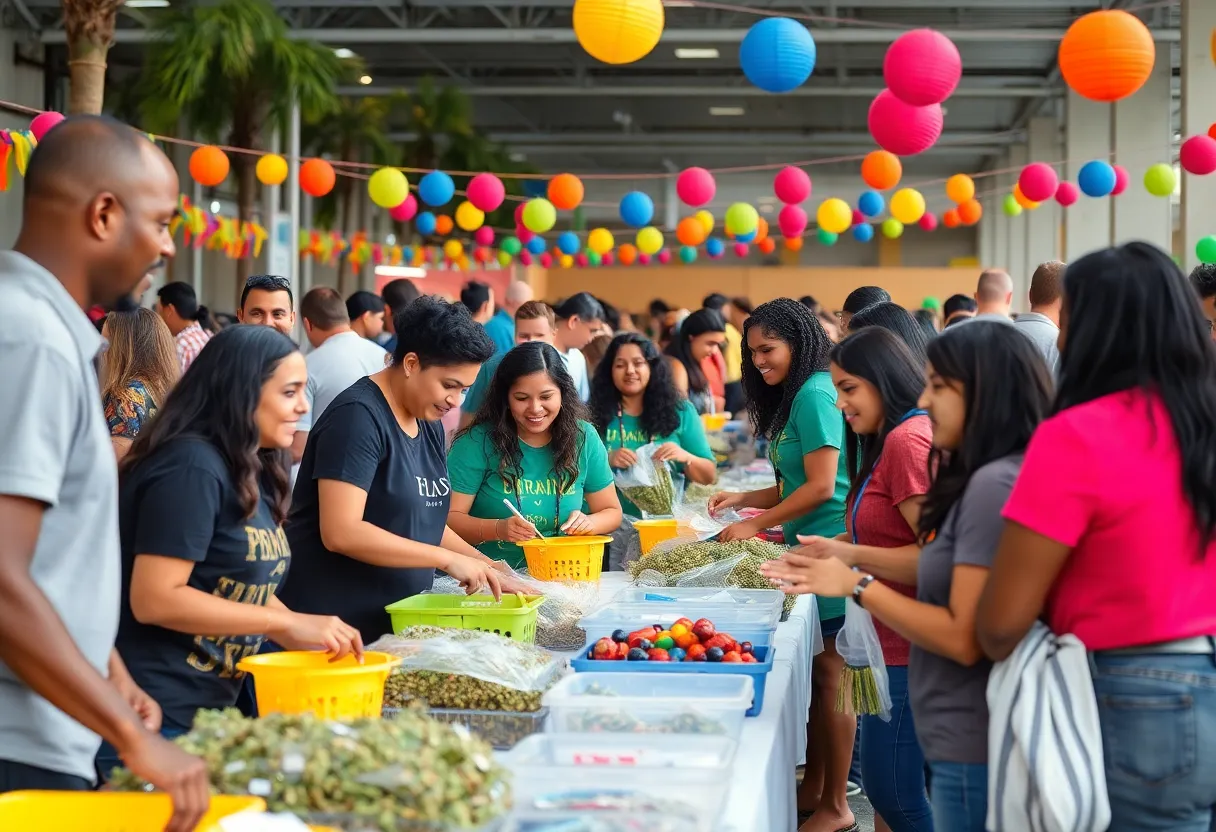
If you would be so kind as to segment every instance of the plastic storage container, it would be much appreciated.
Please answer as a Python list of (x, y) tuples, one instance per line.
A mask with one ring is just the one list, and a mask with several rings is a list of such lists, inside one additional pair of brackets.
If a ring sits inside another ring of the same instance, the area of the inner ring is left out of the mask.
[(542, 581), (566, 580), (587, 581), (598, 581), (602, 572), (604, 546), (612, 541), (610, 536), (593, 535), (591, 536), (551, 537), (524, 542), (517, 544), (524, 550), (528, 571), (532, 577)]
[(254, 677), (257, 705), (260, 714), (279, 713), (289, 714), (312, 713), (323, 719), (345, 719), (381, 716), (384, 686), (391, 671), (402, 660), (388, 654), (377, 652), (366, 652), (361, 665), (350, 655), (337, 662), (330, 662), (328, 654), (321, 652), (282, 652), (245, 657), (236, 666)]
[[(496, 750), (509, 750), (529, 736), (543, 731), (550, 711), (546, 706), (535, 712), (519, 712), (430, 708), (427, 713), (430, 717), (443, 722), (462, 725), (487, 742)], [(400, 712), (399, 708), (383, 708), (383, 717), (390, 718)]]
[(424, 625), (491, 632), (516, 641), (531, 643), (535, 641), (537, 612), (545, 599), (541, 596), (503, 595), (499, 602), (489, 595), (466, 596), (441, 594), (420, 594), (394, 603), (385, 607), (390, 616), (393, 632), (399, 634), (408, 626)]
[[(172, 801), (166, 793), (17, 791), (0, 795), (0, 829), (13, 832), (124, 832), (162, 832), (172, 815)], [(210, 809), (197, 828), (198, 832), (219, 832), (218, 822), (222, 818), (242, 812), (264, 811), (267, 804), (259, 797), (215, 795), (211, 799)]]
[(752, 590), (732, 588), (656, 588), (632, 587), (621, 591), (608, 605), (579, 620), (579, 627), (585, 630), (588, 645), (618, 629), (632, 631), (653, 624), (669, 626), (682, 616), (696, 621), (705, 617), (713, 622), (717, 630), (728, 633), (739, 641), (750, 641), (754, 645), (771, 645), (782, 610), (785, 595), (775, 590)]
[(721, 735), (739, 741), (746, 714), (752, 703), (754, 686), (751, 677), (736, 675), (716, 675), (699, 678), (693, 685), (684, 677), (641, 672), (616, 674), (578, 673), (566, 677), (545, 694), (544, 700), (550, 711), (549, 728), (554, 732), (651, 734)]
[(594, 815), (577, 811), (556, 811), (528, 810), (524, 811), (513, 811), (502, 821), (496, 832), (696, 832), (700, 829), (694, 817), (656, 813), (603, 811)]
[(527, 738), (501, 759), (513, 775), (514, 804), (518, 813), (540, 810), (588, 813), (596, 811), (629, 811), (674, 815), (694, 821), (699, 832), (710, 832), (718, 823), (737, 743), (724, 737), (694, 736), (630, 736), (602, 734), (546, 733)]

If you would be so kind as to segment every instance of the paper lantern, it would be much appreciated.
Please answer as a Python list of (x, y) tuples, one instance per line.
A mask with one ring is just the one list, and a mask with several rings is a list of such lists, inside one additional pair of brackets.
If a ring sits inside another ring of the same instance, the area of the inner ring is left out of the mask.
[(585, 51), (597, 60), (610, 64), (627, 64), (635, 62), (649, 54), (658, 43), (664, 28), (664, 13), (662, 0), (575, 0), (573, 11), (573, 26), (576, 38)]
[(562, 173), (552, 178), (549, 183), (547, 191), (548, 199), (556, 209), (572, 211), (580, 205), (584, 197), (584, 186), (582, 182), (577, 176), (567, 173)]
[(1023, 207), (1018, 201), (1014, 194), (1009, 194), (1005, 196), (1002, 206), (1003, 211), (1007, 216), (1014, 217), (1021, 215), (1023, 211)]
[(591, 231), (588, 236), (588, 248), (596, 254), (601, 256), (611, 250), (615, 246), (615, 241), (612, 233), (605, 228), (596, 228)]
[[(885, 150), (875, 150), (866, 155), (862, 162), (861, 173), (864, 182), (871, 188), (877, 191), (885, 190), (895, 187), (899, 182), (902, 175), (902, 164), (896, 155)], [(881, 212), (881, 206), (875, 214)]]
[(716, 192), (716, 183), (714, 177), (709, 171), (699, 167), (692, 167), (682, 171), (677, 178), (676, 186), (677, 194), (681, 201), (691, 207), (700, 207), (712, 201)]
[(644, 266), (651, 264), (651, 256), (643, 252), (638, 254), (637, 261), (638, 264)]
[(832, 197), (826, 200), (819, 205), (817, 212), (817, 223), (820, 228), (834, 234), (842, 233), (848, 229), (852, 222), (852, 210), (844, 200)]
[(866, 222), (866, 215), (859, 209), (854, 209), (852, 212), (851, 225), (854, 226)]
[(1199, 175), (1207, 175), (1216, 171), (1216, 140), (1205, 134), (1201, 134), (1188, 137), (1180, 146), (1179, 159), (1182, 169), (1189, 173)]
[(868, 242), (872, 240), (874, 235), (873, 227), (867, 223), (856, 225), (852, 228), (852, 234), (855, 240), (859, 242)]
[(696, 212), (694, 216), (702, 225), (705, 230), (706, 236), (713, 232), (715, 223), (713, 214), (707, 210), (702, 209)]
[(313, 197), (323, 197), (333, 189), (336, 179), (335, 171), (328, 161), (321, 159), (314, 158), (306, 160), (301, 166), (299, 173), (299, 183), (302, 190)]
[(707, 255), (711, 258), (717, 258), (722, 256), (725, 250), (725, 246), (720, 238), (712, 237), (706, 240), (705, 246)]
[(418, 233), (423, 236), (429, 236), (435, 233), (437, 225), (436, 217), (431, 211), (419, 213), (415, 221), (415, 228)]
[(638, 231), (635, 240), (637, 247), (643, 254), (652, 255), (658, 252), (662, 247), (664, 242), (662, 233), (658, 229), (651, 226), (642, 229)]
[(29, 129), (36, 142), (41, 142), (46, 133), (61, 122), (65, 120), (65, 116), (59, 112), (51, 111), (46, 111), (34, 117), (31, 121)]
[(481, 246), (490, 246), (494, 243), (495, 235), (493, 228), (483, 225), (476, 229), (474, 235), (474, 239), (477, 244)]
[(466, 201), (461, 203), (457, 208), (455, 214), (455, 222), (464, 231), (471, 232), (479, 229), (483, 226), (485, 217), (484, 213), (470, 202)]
[(739, 58), (743, 73), (754, 86), (771, 93), (785, 93), (805, 83), (813, 70), (816, 59), (816, 46), (809, 30), (799, 22), (785, 17), (768, 17), (760, 20), (751, 27), (740, 45)]
[(783, 242), (784, 248), (789, 251), (796, 252), (801, 251), (804, 245), (804, 240), (801, 236), (795, 237), (785, 238)]
[(523, 246), (518, 237), (512, 236), (507, 236), (502, 242), (501, 246), (502, 250), (513, 256), (518, 255), (521, 251)]
[(1103, 160), (1093, 160), (1084, 164), (1079, 170), (1077, 176), (1077, 183), (1081, 192), (1091, 197), (1104, 197), (1111, 193), (1116, 183), (1116, 175), (1111, 165)]
[(922, 106), (942, 103), (953, 93), (962, 76), (962, 61), (958, 50), (952, 41), (940, 32), (930, 29), (917, 29), (905, 33), (896, 39), (887, 50), (883, 64), (883, 74), (886, 85), (893, 95), (909, 105)]
[(786, 237), (799, 237), (805, 231), (808, 221), (807, 213), (799, 205), (787, 204), (782, 209), (778, 216), (778, 225), (782, 235)]
[(569, 269), (573, 267), (575, 263), (574, 258), (570, 255), (561, 255), (558, 260), (559, 265), (563, 268)]
[(1207, 133), (1212, 138), (1216, 139), (1216, 123), (1209, 126)]
[(618, 250), (618, 259), (622, 266), (632, 266), (637, 259), (638, 251), (634, 245), (629, 243), (623, 243)]
[(955, 228), (961, 225), (961, 220), (957, 209), (949, 209), (943, 213), (942, 224), (949, 228)]
[(584, 268), (588, 266), (590, 262), (588, 255), (585, 253), (579, 253), (574, 256), (575, 265)]
[(1013, 195), (1018, 204), (1025, 209), (1030, 210), (1036, 209), (1040, 203), (1027, 199), (1022, 192), (1019, 185), (1015, 182), (1013, 190)]
[(498, 262), (501, 266), (506, 267), (510, 265), (513, 261), (513, 256), (506, 251), (500, 250), (497, 255)]
[(436, 218), (436, 233), (440, 235), (447, 235), (451, 233), (454, 227), (454, 223), (452, 217), (445, 215), (438, 215)]
[(973, 180), (969, 175), (959, 173), (952, 176), (946, 181), (945, 191), (948, 198), (957, 204), (961, 203), (973, 198), (975, 194), (975, 185)]
[(534, 261), (530, 252), (522, 251), (518, 256), (518, 260), (520, 264), (526, 267), (532, 265)]
[(892, 216), (904, 225), (916, 223), (925, 212), (925, 201), (923, 195), (918, 191), (912, 188), (904, 188), (895, 192), (892, 196), (890, 206)]
[(774, 192), (778, 199), (787, 204), (799, 204), (809, 198), (812, 192), (812, 182), (810, 176), (803, 170), (795, 166), (787, 166), (777, 173), (774, 179)]
[(271, 186), (281, 185), (287, 179), (289, 171), (288, 163), (282, 156), (275, 154), (267, 154), (260, 157), (256, 165), (255, 172), (258, 181), (264, 185)]
[(546, 250), (547, 244), (543, 237), (537, 235), (529, 239), (525, 245), (528, 251), (534, 255), (538, 256), (547, 254)]
[(458, 260), (463, 253), (463, 245), (459, 240), (453, 239), (449, 239), (444, 243), (443, 248), (444, 255), (451, 260)]
[(526, 202), (522, 216), (525, 227), (534, 233), (542, 234), (552, 229), (556, 222), (556, 210), (554, 205), (546, 199), (540, 198), (535, 198)]
[(208, 187), (217, 186), (225, 180), (229, 172), (230, 166), (229, 160), (224, 151), (214, 145), (206, 145), (196, 148), (192, 153), (189, 160), (189, 171), (193, 179), (201, 185)]
[(1128, 97), (1138, 91), (1151, 74), (1155, 60), (1155, 47), (1152, 35), (1144, 23), (1130, 13), (1120, 10), (1100, 10), (1086, 14), (1074, 21), (1059, 44), (1058, 66), (1067, 85), (1080, 95), (1095, 101), (1112, 102)]
[(552, 267), (553, 263), (553, 259), (551, 255), (546, 252), (538, 256), (538, 262), (542, 267), (547, 269)]
[(757, 247), (762, 254), (769, 255), (775, 252), (776, 244), (772, 238), (767, 237), (757, 242)]
[(692, 246), (685, 245), (680, 248), (679, 253), (679, 257), (682, 262), (686, 264), (692, 264), (697, 258), (697, 249)]
[(817, 238), (820, 243), (827, 246), (833, 246), (837, 241), (839, 236), (837, 233), (828, 231), (822, 227), (817, 230)]
[(978, 223), (982, 217), (983, 211), (981, 203), (977, 199), (972, 199), (957, 206), (958, 215), (961, 221), (967, 225), (974, 225)]
[(768, 221), (763, 216), (758, 216), (757, 223), (757, 227), (755, 233), (755, 241), (758, 242), (762, 241), (768, 237), (770, 229)]
[(1073, 183), (1066, 181), (1062, 181), (1057, 188), (1055, 195), (1056, 202), (1063, 207), (1068, 207), (1076, 203), (1079, 198), (1079, 189)]
[(615, 261), (612, 252), (606, 252), (601, 256), (601, 261), (603, 266), (610, 266), (614, 265)]
[(759, 222), (759, 215), (755, 208), (747, 203), (734, 203), (727, 210), (724, 217), (724, 223), (726, 228), (737, 237), (753, 232), (757, 229)]
[(1149, 167), (1144, 176), (1144, 184), (1147, 191), (1154, 196), (1163, 197), (1171, 196), (1176, 188), (1177, 180), (1173, 167), (1166, 163), (1158, 163)]
[(938, 225), (938, 220), (936, 215), (930, 212), (926, 212), (920, 219), (918, 222), (918, 226), (925, 232), (931, 232), (935, 231)]
[(409, 194), (403, 202), (389, 210), (390, 217), (397, 222), (407, 222), (414, 217), (417, 212), (418, 204), (413, 194)]
[(407, 179), (401, 171), (391, 167), (382, 167), (374, 172), (368, 180), (367, 185), (368, 193), (373, 203), (382, 208), (390, 209), (402, 203), (410, 193)]
[(703, 243), (707, 235), (703, 225), (696, 217), (691, 216), (683, 218), (678, 224), (676, 231), (677, 240), (684, 246), (690, 246), (694, 247)]
[(594, 251), (588, 251), (583, 253), (591, 267), (599, 267), (603, 262), (603, 255), (600, 254)]
[(896, 239), (903, 235), (904, 228), (904, 224), (892, 216), (883, 221), (881, 228), (883, 235), (890, 239)]
[[(881, 194), (874, 191), (866, 191), (861, 194), (858, 200), (858, 209), (865, 217), (874, 217), (881, 213), (885, 207), (885, 202)], [(883, 151), (874, 151), (878, 153), (886, 153)]]
[(1216, 235), (1207, 235), (1196, 242), (1196, 255), (1200, 262), (1207, 264), (1216, 263)]
[(739, 258), (743, 258), (747, 256), (749, 252), (749, 246), (744, 243), (735, 243), (733, 247), (734, 254)]
[(619, 204), (619, 214), (622, 221), (627, 225), (634, 228), (640, 228), (646, 226), (652, 219), (654, 215), (654, 204), (651, 198), (643, 192), (633, 191), (624, 195)]
[(418, 184), (418, 196), (424, 204), (435, 207), (441, 207), (451, 201), (455, 194), (455, 186), (451, 176), (442, 171), (436, 170), (428, 173), (422, 177)]
[(466, 189), (466, 194), (469, 202), (482, 211), (488, 213), (498, 209), (503, 203), (505, 199), (505, 187), (500, 178), (492, 173), (484, 172), (472, 177)]
[(941, 135), (943, 124), (943, 116), (940, 104), (918, 107), (903, 102), (888, 90), (883, 90), (871, 103), (868, 114), (868, 125), (871, 136), (880, 147), (899, 156), (916, 155), (932, 147)]
[(665, 265), (669, 263), (671, 259), (671, 255), (670, 251), (666, 249), (662, 249), (656, 256), (658, 262)]
[(1018, 185), (1027, 199), (1036, 202), (1041, 202), (1054, 196), (1059, 183), (1058, 177), (1054, 169), (1048, 164), (1041, 162), (1036, 162), (1024, 166), (1019, 176)]
[(490, 249), (481, 246), (474, 251), (474, 260), (483, 265), (488, 264), (492, 256)]
[(1116, 196), (1124, 192), (1128, 186), (1130, 181), (1130, 176), (1126, 168), (1121, 165), (1116, 164), (1112, 166), (1115, 174), (1115, 184), (1109, 195)]
[(561, 254), (575, 255), (582, 245), (577, 234), (571, 231), (566, 231), (559, 235), (556, 242), (556, 247)]

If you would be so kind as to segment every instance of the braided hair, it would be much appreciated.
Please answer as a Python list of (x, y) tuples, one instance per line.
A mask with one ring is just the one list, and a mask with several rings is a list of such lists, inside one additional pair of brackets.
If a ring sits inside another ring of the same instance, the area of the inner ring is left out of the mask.
[[(744, 323), (742, 351), (742, 381), (750, 417), (758, 433), (776, 441), (788, 420), (794, 398), (813, 373), (827, 370), (832, 343), (815, 315), (799, 302), (789, 298), (779, 298), (757, 306)], [(790, 366), (784, 381), (778, 385), (768, 385), (752, 362), (752, 353), (748, 340), (748, 333), (757, 326), (764, 335), (781, 340), (789, 346), (791, 354)]]

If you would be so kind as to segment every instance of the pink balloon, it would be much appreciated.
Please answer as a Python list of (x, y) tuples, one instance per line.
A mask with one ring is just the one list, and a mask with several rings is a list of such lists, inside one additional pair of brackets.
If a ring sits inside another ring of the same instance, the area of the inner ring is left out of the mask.
[(494, 231), (491, 227), (482, 225), (474, 233), (474, 239), (476, 243), (482, 246), (489, 246), (493, 244), (495, 237)]
[(1059, 183), (1054, 196), (1058, 204), (1064, 207), (1070, 206), (1077, 202), (1079, 198), (1079, 189), (1072, 183), (1067, 181), (1063, 181)]
[(1035, 162), (1025, 166), (1019, 175), (1018, 184), (1022, 194), (1025, 198), (1033, 202), (1042, 202), (1053, 197), (1056, 193), (1059, 183), (1058, 177), (1053, 167), (1043, 162)]
[(523, 214), (525, 206), (525, 202), (519, 202), (514, 212), (514, 220), (517, 228), (521, 228), (524, 226), (523, 219)]
[(531, 266), (533, 262), (532, 254), (525, 250), (520, 252), (517, 258), (520, 263), (525, 266)]
[(749, 248), (747, 244), (743, 243), (735, 243), (733, 249), (736, 256), (740, 258), (746, 257), (749, 252)]
[(774, 193), (782, 202), (792, 206), (803, 202), (809, 198), (812, 192), (812, 182), (810, 177), (803, 169), (793, 166), (787, 166), (777, 173), (774, 180)]
[(951, 40), (941, 33), (931, 29), (918, 29), (907, 32), (896, 39), (887, 50), (883, 64), (883, 73), (887, 88), (900, 100), (912, 106), (924, 106), (943, 103), (953, 92), (962, 77), (962, 62), (958, 49)]
[(677, 193), (682, 202), (691, 207), (700, 207), (712, 201), (716, 192), (716, 183), (714, 177), (708, 170), (698, 167), (692, 167), (686, 169), (679, 174), (676, 185)]
[[(852, 220), (851, 224), (855, 226), (861, 224), (865, 223), (867, 219), (863, 212), (858, 209), (853, 209), (852, 216)], [(785, 235), (788, 236), (796, 236), (794, 235)]]
[(923, 230), (927, 232), (932, 232), (937, 228), (938, 222), (936, 215), (930, 212), (925, 212), (918, 222), (918, 226)]
[(1216, 139), (1206, 134), (1198, 134), (1188, 138), (1181, 143), (1179, 160), (1181, 168), (1189, 173), (1197, 175), (1206, 175), (1216, 172)]
[(397, 222), (407, 222), (413, 218), (417, 212), (417, 201), (414, 195), (410, 193), (403, 202), (389, 211), (390, 217)]
[(533, 232), (521, 226), (517, 226), (516, 231), (516, 235), (522, 243), (526, 245), (532, 238), (536, 236)]
[(781, 233), (784, 237), (800, 237), (807, 225), (808, 221), (806, 212), (799, 205), (788, 204), (783, 207), (778, 216), (778, 223)]
[(940, 104), (918, 107), (904, 103), (889, 90), (883, 90), (871, 103), (868, 114), (869, 131), (877, 144), (887, 151), (900, 156), (908, 156), (918, 154), (932, 147), (941, 135), (943, 124), (943, 116)]
[(1120, 194), (1125, 191), (1128, 186), (1130, 179), (1129, 174), (1125, 167), (1115, 164), (1113, 167), (1115, 174), (1115, 185), (1111, 192), (1112, 196)]
[(587, 267), (589, 264), (589, 259), (585, 253), (580, 253), (575, 256), (574, 261), (577, 266), (582, 267)]
[(479, 209), (487, 213), (495, 210), (502, 205), (505, 198), (505, 187), (501, 180), (494, 174), (486, 172), (479, 174), (471, 179), (466, 189), (466, 194), (469, 202)]
[(551, 267), (553, 260), (552, 255), (546, 252), (539, 256), (539, 262), (542, 267), (547, 269)]
[(41, 141), (45, 134), (56, 125), (65, 120), (65, 116), (58, 112), (52, 111), (48, 111), (40, 114), (31, 121), (30, 130), (36, 141)]
[(641, 265), (649, 265), (651, 262), (651, 257), (648, 253), (639, 253), (637, 258), (637, 262)]
[(660, 264), (666, 264), (670, 262), (671, 258), (671, 252), (665, 248), (658, 252), (657, 259)]
[(603, 254), (601, 260), (601, 266), (612, 266), (615, 262), (612, 252), (608, 252)]

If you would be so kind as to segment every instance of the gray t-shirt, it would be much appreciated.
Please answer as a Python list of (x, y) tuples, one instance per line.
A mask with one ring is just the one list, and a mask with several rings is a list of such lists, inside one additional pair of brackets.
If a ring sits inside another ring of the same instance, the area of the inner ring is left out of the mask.
[[(986, 764), (988, 744), (988, 715), (986, 692), (991, 663), (985, 659), (968, 668), (912, 645), (909, 663), (909, 692), (918, 739), (927, 761)], [(959, 501), (953, 506), (934, 539), (922, 549), (918, 564), (917, 600), (939, 606), (948, 606), (955, 565), (972, 565), (990, 568), (1004, 527), (1001, 512), (1009, 496), (1022, 462), (1021, 454), (992, 461), (974, 473)]]
[(298, 431), (309, 431), (311, 426), (337, 396), (361, 378), (385, 369), (388, 354), (383, 347), (351, 330), (331, 336), (306, 357), (308, 377), (305, 393), (310, 405), (310, 411), (301, 418), (297, 426)]
[(1029, 338), (1043, 356), (1052, 375), (1056, 375), (1059, 358), (1058, 346), (1059, 328), (1049, 317), (1037, 312), (1020, 313), (1015, 322), (1015, 327)]
[[(46, 506), (30, 569), (34, 581), (50, 601), (86, 660), (106, 676), (118, 626), (121, 570), (117, 518), (117, 484), (116, 463), (102, 407), (94, 361), (103, 341), (86, 315), (54, 276), (20, 253), (0, 251), (0, 390), (0, 490), (0, 494), (36, 500)], [(91, 780), (96, 776), (93, 761), (99, 746), (99, 737), (31, 691), (0, 661), (0, 758)]]

